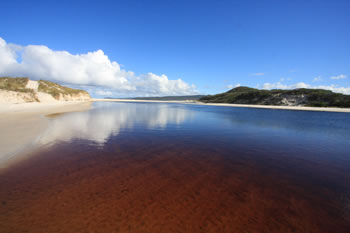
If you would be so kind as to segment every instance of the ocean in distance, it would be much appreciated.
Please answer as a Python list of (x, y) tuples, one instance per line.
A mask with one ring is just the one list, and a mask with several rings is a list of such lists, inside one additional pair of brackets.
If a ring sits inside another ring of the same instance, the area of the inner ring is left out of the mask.
[(345, 232), (350, 231), (350, 113), (299, 111), (209, 106), (171, 103), (118, 103), (96, 102), (89, 111), (68, 113), (50, 117), (50, 128), (39, 138), (40, 150), (33, 152), (30, 158), (15, 165), (0, 175), (0, 232), (160, 232)]

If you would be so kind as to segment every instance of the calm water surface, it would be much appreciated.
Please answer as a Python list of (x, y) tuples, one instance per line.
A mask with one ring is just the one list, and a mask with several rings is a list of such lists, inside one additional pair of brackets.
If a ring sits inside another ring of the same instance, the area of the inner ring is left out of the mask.
[(0, 174), (0, 232), (206, 232), (350, 232), (350, 113), (316, 112), (223, 107), (175, 104), (149, 103), (95, 103), (90, 111), (64, 114), (50, 118), (50, 128), (40, 138), (40, 151), (33, 153), (29, 159), (18, 164)]

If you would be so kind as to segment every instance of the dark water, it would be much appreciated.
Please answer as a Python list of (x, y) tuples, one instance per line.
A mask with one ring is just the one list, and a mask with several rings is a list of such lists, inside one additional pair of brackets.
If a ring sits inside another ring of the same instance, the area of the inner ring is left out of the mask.
[(26, 160), (0, 174), (0, 232), (300, 232), (350, 232), (350, 113), (338, 113), (277, 110), (152, 103), (95, 103), (89, 112), (69, 113), (50, 118), (51, 127), (40, 139), (41, 149)]

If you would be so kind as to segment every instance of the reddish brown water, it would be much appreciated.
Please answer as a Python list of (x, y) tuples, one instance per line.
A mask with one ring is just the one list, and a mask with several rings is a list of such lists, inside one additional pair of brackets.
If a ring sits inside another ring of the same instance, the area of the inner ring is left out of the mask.
[[(339, 144), (318, 138), (319, 144), (313, 142), (313, 138), (304, 131), (300, 134), (301, 139), (295, 139), (295, 132), (267, 131), (259, 131), (256, 127), (251, 131), (245, 126), (226, 131), (214, 132), (208, 120), (213, 114), (199, 108), (190, 121), (173, 124), (167, 123), (167, 129), (157, 130), (142, 125), (127, 128), (112, 136), (102, 145), (80, 137), (72, 137), (65, 141), (60, 140), (43, 148), (29, 159), (14, 166), (0, 173), (0, 232), (161, 232), (345, 232), (350, 232), (350, 203), (348, 190), (350, 179), (346, 154), (336, 149), (325, 149)], [(206, 113), (205, 125), (194, 126), (201, 118)], [(337, 132), (332, 131), (331, 138), (338, 137)], [(214, 114), (216, 121), (224, 117)]]

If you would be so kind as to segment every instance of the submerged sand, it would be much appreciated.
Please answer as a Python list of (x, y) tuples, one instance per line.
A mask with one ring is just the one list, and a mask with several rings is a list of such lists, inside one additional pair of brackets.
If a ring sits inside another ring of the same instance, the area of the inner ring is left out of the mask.
[(0, 105), (0, 168), (3, 168), (7, 166), (12, 162), (19, 159), (17, 155), (25, 149), (27, 151), (34, 148), (36, 143), (39, 139), (41, 134), (47, 129), (49, 123), (47, 115), (67, 112), (88, 110), (91, 106), (91, 102), (65, 102), (61, 103), (35, 103), (13, 104), (4, 104)]
[(344, 203), (337, 197), (342, 193), (332, 187), (337, 187), (337, 183), (348, 184), (349, 175), (324, 161), (320, 161), (318, 166), (307, 161), (285, 156), (274, 156), (271, 151), (245, 154), (248, 148), (244, 146), (233, 151), (227, 149), (227, 143), (216, 143), (214, 148), (208, 141), (195, 140), (167, 138), (157, 135), (141, 140), (140, 135), (132, 134), (120, 138), (102, 150), (85, 144), (66, 144), (48, 148), (32, 156), (32, 158), (16, 165), (0, 176), (0, 232), (117, 232), (143, 232), (147, 233), (196, 232), (210, 233), (219, 232), (276, 232), (290, 233), (294, 232), (317, 233), (335, 232), (347, 233), (350, 226), (343, 208)]

